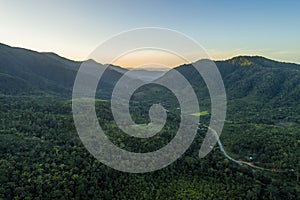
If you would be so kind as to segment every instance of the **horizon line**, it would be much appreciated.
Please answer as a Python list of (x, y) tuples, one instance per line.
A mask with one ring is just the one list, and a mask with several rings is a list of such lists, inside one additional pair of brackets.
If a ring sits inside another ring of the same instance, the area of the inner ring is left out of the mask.
[[(111, 65), (125, 69), (137, 69), (140, 67), (126, 67), (121, 65), (117, 65), (113, 63), (102, 63), (90, 58), (86, 58), (85, 60), (79, 60), (66, 57), (68, 56), (61, 55), (55, 52), (51, 51), (40, 51), (32, 49), (25, 47), (15, 46), (3, 43), (4, 42), (0, 42), (0, 45), (7, 46), (11, 48), (27, 50), (27, 51), (31, 51), (36, 53), (45, 54), (53, 54), (64, 59), (75, 62), (85, 62), (89, 60), (92, 60), (97, 63), (103, 65)], [(219, 62), (232, 60), (232, 59), (240, 57), (259, 57), (270, 60), (287, 64), (293, 64), (300, 65), (300, 63), (295, 62), (291, 61), (276, 59), (265, 56), (258, 54), (236, 54), (236, 55), (224, 58), (217, 59), (213, 59), (213, 58), (207, 60), (211, 60), (215, 62)], [(206, 58), (200, 58), (194, 61), (195, 62), (185, 63), (179, 64), (173, 67), (168, 66), (165, 68), (175, 68), (179, 67), (183, 65), (187, 65), (203, 60), (208, 59)]]

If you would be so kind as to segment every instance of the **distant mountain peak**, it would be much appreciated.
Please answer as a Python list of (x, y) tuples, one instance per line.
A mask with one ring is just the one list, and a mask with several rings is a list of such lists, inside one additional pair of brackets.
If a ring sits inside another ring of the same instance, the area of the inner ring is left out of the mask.
[(231, 64), (243, 66), (251, 66), (256, 64), (255, 60), (261, 60), (266, 59), (266, 58), (259, 56), (238, 56), (234, 57), (228, 60)]
[(84, 62), (95, 64), (101, 64), (95, 61), (95, 60), (90, 58), (90, 59), (85, 60)]
[(273, 68), (279, 68), (283, 69), (290, 68), (299, 70), (299, 65), (298, 65), (294, 63), (283, 62), (270, 59), (265, 57), (259, 56), (236, 56), (238, 57), (234, 57), (228, 60), (225, 60), (231, 64), (238, 66), (257, 66)]

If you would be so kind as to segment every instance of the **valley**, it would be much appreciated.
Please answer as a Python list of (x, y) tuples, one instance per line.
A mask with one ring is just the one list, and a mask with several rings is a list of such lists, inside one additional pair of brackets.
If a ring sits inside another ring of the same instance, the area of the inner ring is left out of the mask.
[[(222, 76), (227, 94), (227, 114), (225, 124), (219, 142), (205, 158), (199, 159), (199, 150), (205, 136), (210, 117), (210, 103), (208, 91), (201, 76), (197, 74), (191, 65), (177, 66), (176, 70), (184, 75), (191, 84), (199, 99), (200, 113), (188, 113), (200, 118), (201, 126), (190, 148), (175, 162), (163, 169), (143, 174), (134, 174), (121, 172), (111, 169), (93, 157), (82, 144), (75, 128), (72, 113), (72, 102), (78, 99), (71, 99), (72, 85), (81, 62), (69, 60), (54, 54), (36, 52), (29, 50), (11, 47), (0, 44), (0, 51), (0, 153), (0, 198), (31, 199), (71, 199), (222, 199), (235, 199), (299, 199), (300, 153), (299, 144), (300, 138), (300, 65), (275, 61), (259, 56), (240, 56), (228, 60), (215, 62)], [(113, 87), (125, 71), (116, 66), (112, 66), (106, 69), (104, 78), (99, 83), (95, 101), (97, 117), (107, 136), (114, 144), (125, 150), (139, 153), (153, 151), (163, 147), (174, 138), (180, 119), (180, 111), (177, 98), (168, 90), (156, 84), (148, 84), (138, 89), (130, 99), (130, 113), (135, 122), (141, 124), (150, 124), (148, 113), (150, 106), (155, 103), (161, 103), (168, 112), (165, 126), (158, 134), (149, 138), (136, 138), (128, 135), (121, 131), (114, 121), (110, 106), (110, 97)], [(254, 158), (253, 162), (248, 162), (250, 153)], [(159, 79), (167, 78), (164, 73)], [(94, 63), (102, 67), (100, 63)]]

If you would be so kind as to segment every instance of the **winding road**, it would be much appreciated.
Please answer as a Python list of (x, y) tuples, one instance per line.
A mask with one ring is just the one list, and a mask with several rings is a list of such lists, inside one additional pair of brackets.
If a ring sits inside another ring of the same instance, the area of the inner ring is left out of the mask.
[(209, 127), (205, 126), (203, 126), (209, 129), (214, 135), (217, 139), (218, 146), (219, 146), (221, 151), (224, 155), (226, 157), (230, 160), (240, 165), (244, 164), (243, 163), (237, 160), (236, 160), (227, 154), (227, 153), (223, 147), (223, 146), (219, 137), (219, 136), (215, 130)]
[(209, 127), (204, 126), (213, 132), (215, 136), (218, 140), (217, 139), (218, 147), (219, 145), (221, 151), (224, 155), (226, 157), (230, 160), (240, 165), (247, 165), (252, 168), (268, 171), (275, 172), (286, 172), (286, 171), (278, 169), (272, 169), (260, 167), (253, 164), (254, 163), (238, 160), (236, 160), (227, 154), (227, 153), (223, 147), (223, 146), (220, 139), (219, 140), (219, 136), (215, 130)]

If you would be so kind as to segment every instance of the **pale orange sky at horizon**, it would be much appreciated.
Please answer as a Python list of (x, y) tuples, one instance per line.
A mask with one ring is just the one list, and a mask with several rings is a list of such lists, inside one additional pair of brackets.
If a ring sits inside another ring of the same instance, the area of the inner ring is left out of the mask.
[[(282, 1), (273, 2), (263, 1), (191, 1), (187, 3), (180, 1), (161, 1), (157, 0), (145, 1), (75, 1), (38, 1), (34, 0), (20, 1), (1, 1), (0, 13), (0, 42), (9, 45), (41, 52), (52, 52), (69, 59), (80, 61), (85, 60), (91, 52), (101, 44), (113, 36), (122, 32), (138, 28), (149, 27), (161, 27), (177, 31), (190, 37), (202, 46), (213, 60), (225, 60), (240, 55), (257, 55), (280, 61), (300, 63), (300, 23), (298, 10), (300, 2), (296, 1), (289, 3)], [(138, 61), (122, 61), (119, 65), (130, 67)], [(181, 64), (172, 60), (167, 63), (172, 66)]]
[[(189, 63), (181, 58), (172, 54), (164, 52), (155, 52), (145, 53), (145, 51), (140, 52), (136, 52), (125, 55), (110, 64), (116, 65), (125, 68), (134, 68), (143, 65), (151, 63), (160, 64), (166, 67), (176, 67), (185, 64)], [(278, 61), (294, 63), (300, 63), (300, 62), (295, 62), (285, 59), (281, 59), (275, 58), (274, 54), (275, 55), (285, 54), (289, 53), (293, 56), (293, 52), (287, 52), (283, 51), (281, 52), (269, 50), (264, 49), (264, 50), (238, 49), (230, 51), (218, 51), (214, 49), (207, 49), (206, 51), (208, 55), (211, 59), (215, 61), (222, 60), (226, 60), (234, 57), (243, 55), (252, 56), (261, 56)], [(91, 48), (87, 45), (79, 50), (74, 47), (67, 47), (67, 46), (63, 49), (52, 46), (46, 46), (43, 48), (34, 48), (35, 45), (22, 46), (18, 45), (18, 42), (13, 42), (13, 44), (7, 44), (0, 40), (0, 43), (14, 47), (27, 49), (39, 52), (51, 52), (57, 54), (62, 57), (72, 60), (77, 61), (83, 61), (88, 59), (88, 55), (94, 50), (95, 46)], [(108, 64), (108, 63), (100, 61), (96, 59), (96, 61), (102, 64)], [(201, 60), (196, 55), (194, 61)]]

